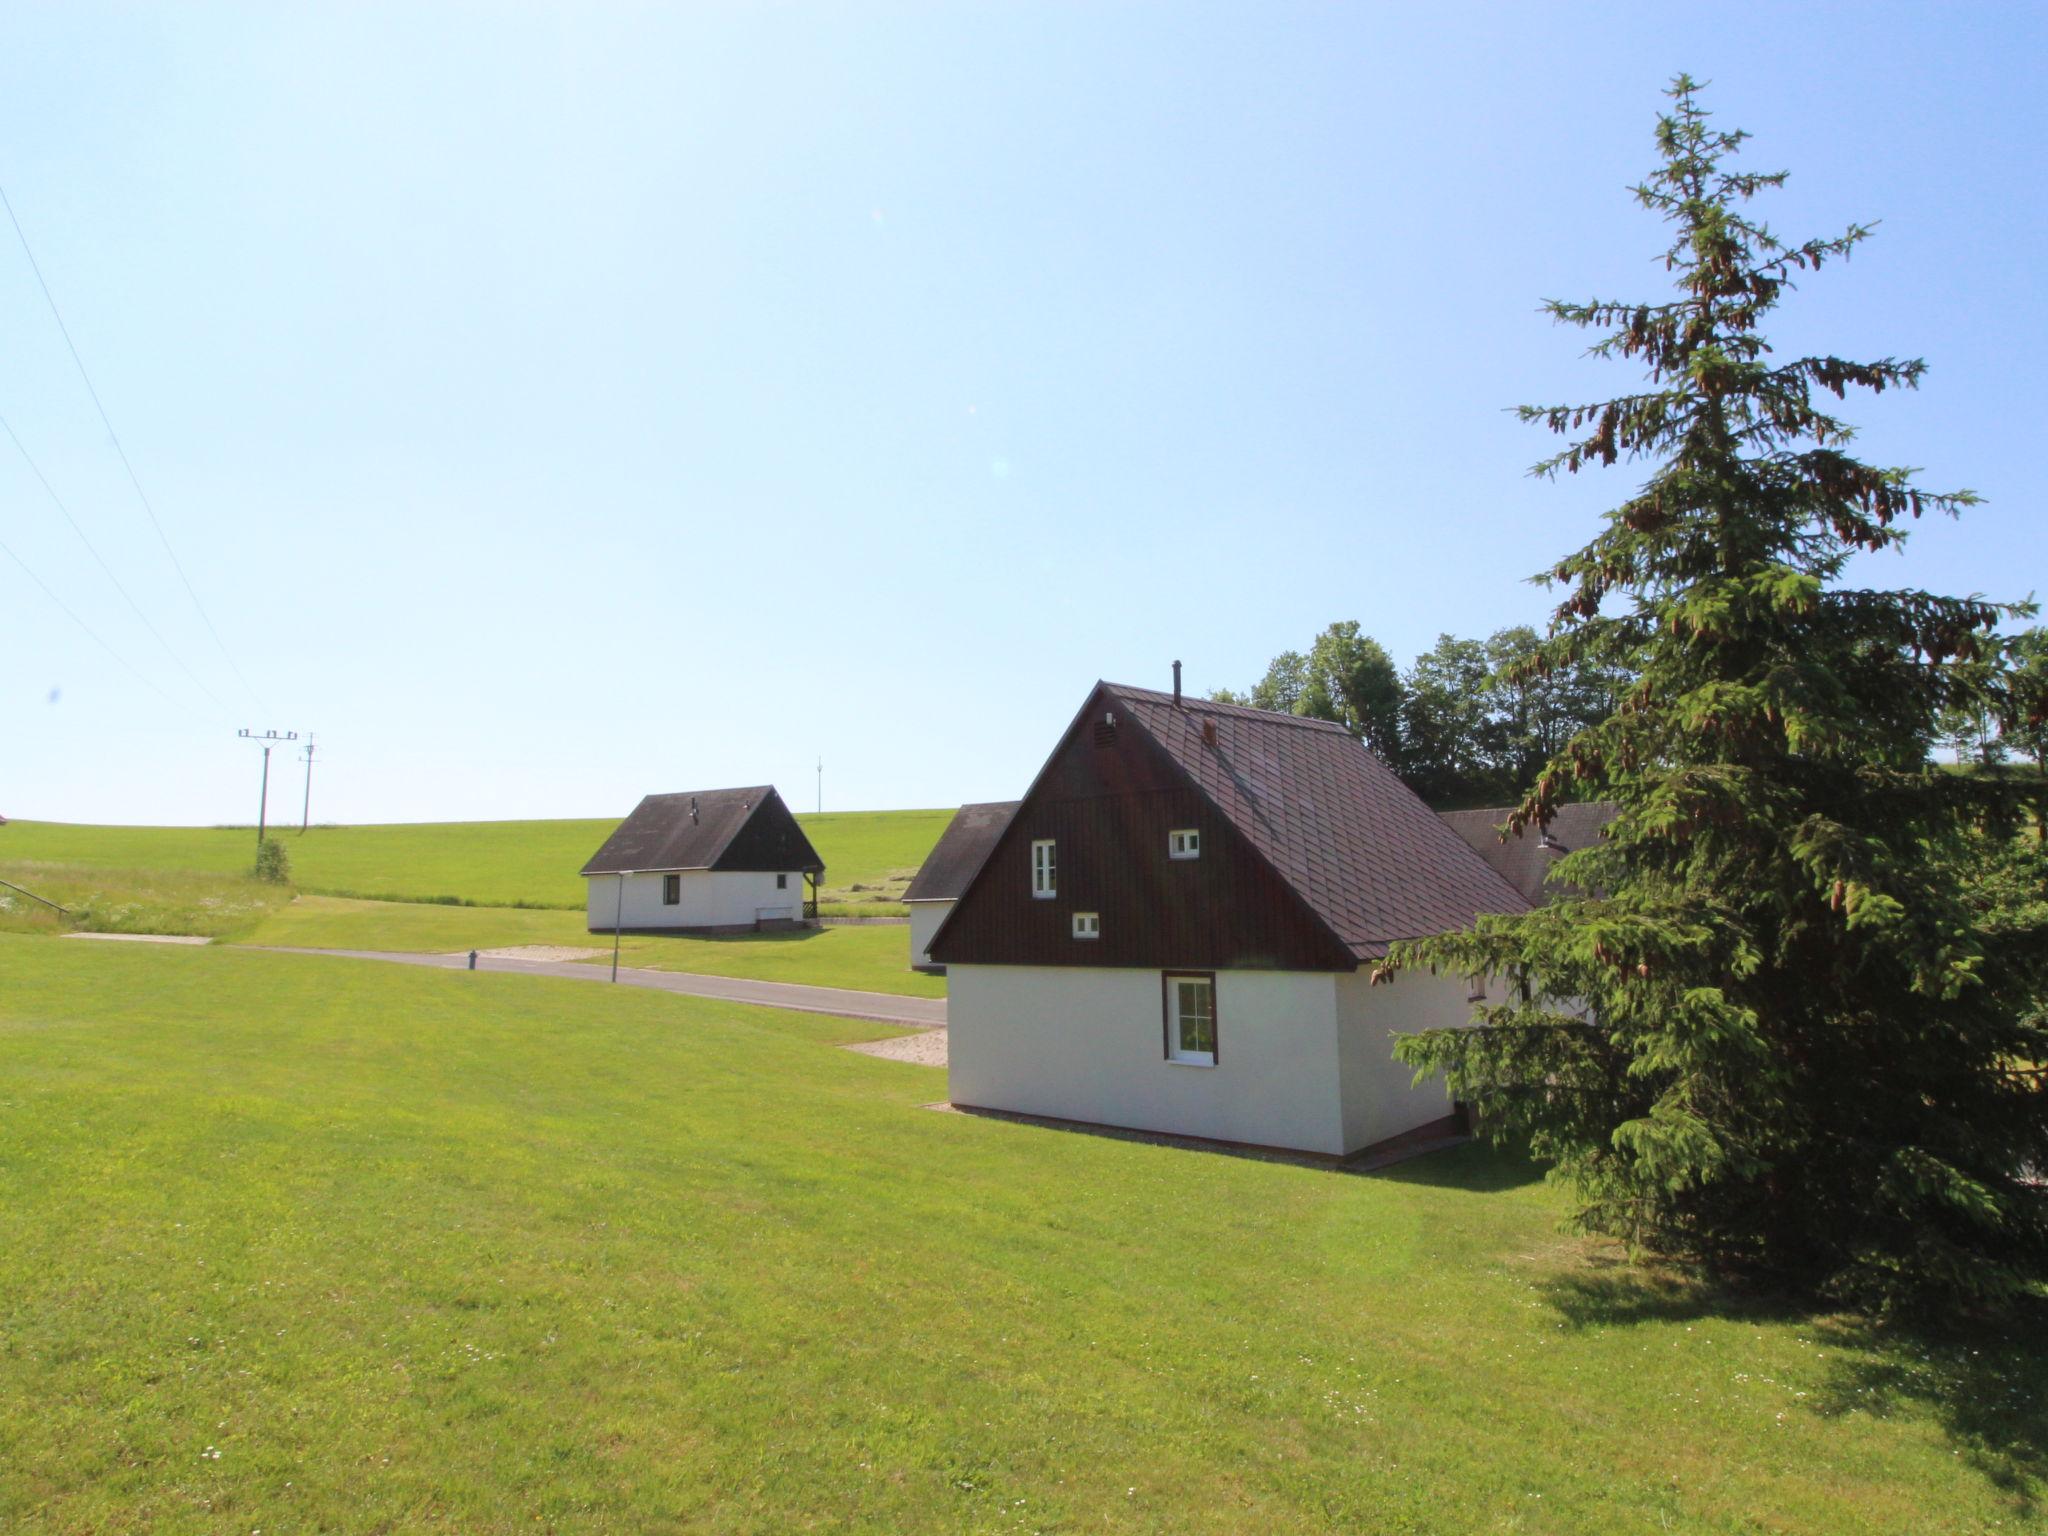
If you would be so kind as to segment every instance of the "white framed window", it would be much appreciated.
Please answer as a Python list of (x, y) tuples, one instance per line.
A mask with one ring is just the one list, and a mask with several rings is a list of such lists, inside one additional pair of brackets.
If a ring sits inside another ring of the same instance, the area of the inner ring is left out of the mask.
[(1072, 919), (1072, 934), (1075, 939), (1096, 939), (1100, 937), (1100, 925), (1099, 912), (1074, 912)]
[(1169, 832), (1169, 857), (1175, 860), (1194, 860), (1200, 857), (1200, 833), (1198, 829), (1176, 829)]
[(680, 904), (680, 876), (676, 874), (668, 874), (663, 876), (662, 898), (663, 904), (671, 906)]
[(1053, 899), (1057, 894), (1056, 841), (1049, 839), (1033, 841), (1031, 845), (1032, 873), (1032, 896), (1037, 899)]
[(1214, 973), (1164, 972), (1162, 977), (1166, 1060), (1180, 1064), (1213, 1067), (1219, 1061)]

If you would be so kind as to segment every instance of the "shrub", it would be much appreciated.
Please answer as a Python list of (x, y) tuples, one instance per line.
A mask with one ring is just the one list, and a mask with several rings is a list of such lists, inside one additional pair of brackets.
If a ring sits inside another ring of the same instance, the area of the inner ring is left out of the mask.
[(276, 884), (288, 884), (291, 878), (289, 856), (283, 844), (276, 839), (266, 838), (260, 843), (254, 872), (257, 879)]

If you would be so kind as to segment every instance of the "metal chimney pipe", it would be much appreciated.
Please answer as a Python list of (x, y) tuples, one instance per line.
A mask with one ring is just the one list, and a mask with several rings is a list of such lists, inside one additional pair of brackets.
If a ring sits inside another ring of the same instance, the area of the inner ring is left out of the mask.
[(1176, 660), (1172, 663), (1173, 677), (1173, 700), (1175, 707), (1180, 707), (1182, 702), (1182, 664), (1180, 660)]

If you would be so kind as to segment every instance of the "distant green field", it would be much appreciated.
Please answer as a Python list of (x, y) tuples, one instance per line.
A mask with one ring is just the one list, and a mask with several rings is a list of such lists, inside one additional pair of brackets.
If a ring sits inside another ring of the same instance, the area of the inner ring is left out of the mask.
[[(612, 819), (316, 827), (301, 837), (294, 828), (279, 834), (292, 860), (293, 883), (301, 892), (405, 901), (440, 901), (582, 910), (585, 884), (577, 872), (617, 823)], [(16, 821), (0, 828), (0, 865), (21, 861), (58, 863), (82, 869), (185, 871), (229, 875), (246, 874), (254, 855), (254, 828), (127, 827)], [(798, 817), (827, 867), (825, 899), (841, 903), (893, 898), (929, 852), (952, 814), (950, 810), (812, 814)]]
[(1367, 1176), (932, 1111), (944, 1074), (833, 1048), (890, 1032), (841, 1020), (514, 975), (449, 973), (229, 949), (96, 946), (0, 935), (0, 1524), (5, 1532), (791, 1532), (1408, 1533), (1412, 1536), (2040, 1531), (2048, 1456), (2048, 1334), (1982, 1327), (1931, 1337), (1728, 1300), (1618, 1264), (1608, 1249), (1557, 1234), (1562, 1199), (1525, 1167), (1470, 1147)]
[[(523, 945), (554, 945), (611, 950), (610, 936), (587, 932), (583, 912), (374, 902), (305, 895), (241, 936), (244, 942), (261, 945), (442, 953)], [(944, 980), (909, 971), (908, 930), (902, 926), (839, 926), (790, 932), (712, 937), (628, 935), (620, 945), (622, 964), (638, 967), (932, 997), (946, 996)]]

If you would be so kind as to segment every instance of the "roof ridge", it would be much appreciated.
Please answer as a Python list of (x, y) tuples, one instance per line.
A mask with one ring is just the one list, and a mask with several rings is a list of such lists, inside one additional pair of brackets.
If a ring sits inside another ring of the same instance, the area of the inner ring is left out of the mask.
[[(1183, 694), (1178, 707), (1193, 711), (1253, 717), (1265, 721), (1304, 728), (1337, 732), (1347, 736), (1351, 733), (1340, 723), (1218, 700), (1198, 698)], [(1104, 681), (1102, 686), (1118, 694), (1171, 703), (1175, 697), (1170, 692)]]

